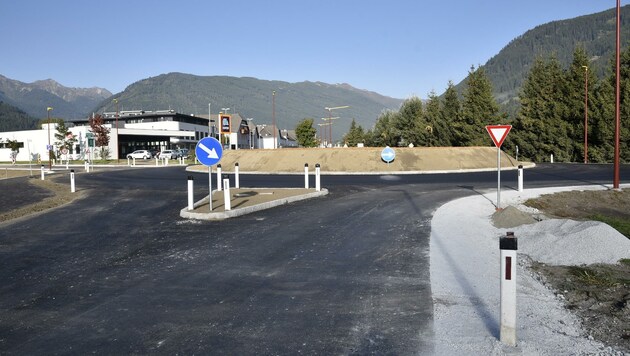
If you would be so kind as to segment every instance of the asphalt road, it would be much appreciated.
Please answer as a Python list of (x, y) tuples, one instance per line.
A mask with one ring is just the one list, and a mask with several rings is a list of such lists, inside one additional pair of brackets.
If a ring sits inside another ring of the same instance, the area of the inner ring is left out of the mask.
[[(323, 176), (322, 185), (330, 190), (329, 196), (296, 203), (221, 222), (191, 221), (179, 218), (179, 210), (186, 206), (187, 173), (180, 167), (107, 171), (77, 175), (77, 189), (85, 191), (86, 197), (62, 208), (0, 227), (0, 354), (127, 354), (131, 353), (188, 354), (432, 354), (432, 303), (429, 275), (430, 218), (437, 207), (452, 199), (496, 187), (496, 172), (436, 175), (366, 176)], [(525, 187), (611, 183), (612, 168), (608, 165), (545, 165), (525, 171)], [(302, 176), (241, 176), (241, 185), (263, 187), (302, 186)], [(197, 199), (207, 193), (207, 175), (195, 174)], [(516, 188), (516, 171), (502, 173), (505, 189)], [(19, 198), (27, 193), (18, 189), (3, 189), (3, 199)], [(624, 165), (621, 177), (630, 177), (630, 168)]]

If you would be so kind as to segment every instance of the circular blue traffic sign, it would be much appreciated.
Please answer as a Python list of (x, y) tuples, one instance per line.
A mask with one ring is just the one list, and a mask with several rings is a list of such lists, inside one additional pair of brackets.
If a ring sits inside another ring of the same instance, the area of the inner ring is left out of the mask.
[(388, 146), (387, 146), (382, 150), (381, 155), (381, 159), (387, 163), (388, 163), (392, 162), (395, 158), (395, 151), (391, 148)]
[(200, 163), (206, 166), (211, 166), (217, 164), (221, 159), (223, 151), (221, 144), (218, 140), (213, 137), (207, 137), (200, 140), (197, 144), (195, 151), (196, 156)]

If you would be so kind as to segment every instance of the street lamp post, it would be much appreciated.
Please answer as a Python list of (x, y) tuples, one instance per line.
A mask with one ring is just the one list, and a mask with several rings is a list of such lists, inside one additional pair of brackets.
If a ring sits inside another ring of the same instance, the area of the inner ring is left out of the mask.
[(47, 111), (48, 131), (48, 150), (49, 166), (49, 170), (53, 169), (52, 168), (52, 162), (51, 157), (52, 153), (52, 149), (50, 137), (50, 124), (51, 126), (50, 117), (50, 111), (54, 109), (51, 107), (47, 107)]
[(585, 70), (585, 106), (584, 113), (585, 117), (584, 122), (584, 163), (587, 164), (588, 162), (588, 66), (582, 66)]

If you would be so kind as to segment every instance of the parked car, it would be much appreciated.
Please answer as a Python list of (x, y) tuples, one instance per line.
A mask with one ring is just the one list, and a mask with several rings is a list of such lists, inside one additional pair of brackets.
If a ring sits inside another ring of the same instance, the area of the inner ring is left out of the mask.
[(162, 150), (159, 155), (159, 158), (162, 159), (175, 159), (177, 158), (177, 154), (176, 151), (172, 150)]
[(180, 149), (176, 150), (176, 157), (179, 158), (189, 158), (189, 149)]
[(127, 155), (127, 158), (144, 159), (148, 159), (152, 157), (152, 153), (147, 150), (137, 150)]

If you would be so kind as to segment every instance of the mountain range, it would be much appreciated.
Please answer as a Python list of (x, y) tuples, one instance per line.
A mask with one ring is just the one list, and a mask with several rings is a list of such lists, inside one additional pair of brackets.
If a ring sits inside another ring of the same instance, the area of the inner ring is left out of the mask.
[(69, 120), (83, 118), (102, 101), (107, 98), (112, 96), (112, 93), (105, 89), (99, 88), (70, 88), (63, 86), (52, 79), (36, 81), (32, 83), (25, 83), (15, 80), (0, 75), (0, 101), (8, 105), (18, 108), (27, 114), (35, 118), (47, 117), (47, 107), (53, 107), (55, 117), (60, 117)]
[[(230, 112), (237, 112), (246, 118), (254, 118), (256, 123), (271, 123), (274, 112), (279, 127), (294, 128), (298, 121), (305, 118), (314, 118), (316, 123), (324, 123), (320, 118), (340, 116), (334, 123), (334, 136), (338, 137), (347, 131), (352, 119), (365, 128), (371, 128), (383, 110), (398, 109), (402, 100), (355, 88), (348, 84), (330, 84), (319, 82), (290, 83), (281, 81), (268, 81), (249, 77), (203, 76), (180, 73), (168, 73), (138, 81), (130, 85), (123, 91), (114, 95), (102, 88), (67, 88), (50, 79), (27, 84), (0, 75), (0, 128), (24, 129), (24, 114), (40, 119), (46, 116), (46, 106), (54, 107), (54, 117), (60, 117), (70, 121), (84, 118), (93, 112), (116, 111), (114, 99), (118, 100), (119, 110), (152, 110), (171, 109), (188, 114), (207, 115), (209, 103), (213, 114), (230, 107)], [(565, 67), (569, 64), (576, 46), (583, 46), (591, 58), (591, 68), (601, 76), (605, 71), (610, 69), (610, 61), (614, 52), (615, 10), (611, 10), (567, 20), (556, 21), (535, 27), (513, 40), (483, 66), (493, 86), (495, 99), (513, 114), (518, 107), (518, 92), (536, 58), (554, 55)], [(630, 6), (623, 6), (622, 11), (622, 39), (630, 39)], [(325, 107), (351, 106), (347, 108), (328, 112)], [(466, 84), (464, 80), (456, 85), (460, 94)], [(13, 118), (19, 118), (20, 123), (13, 125)]]
[(330, 84), (319, 82), (306, 82), (292, 83), (280, 81), (270, 81), (247, 77), (241, 78), (222, 76), (198, 76), (180, 73), (169, 73), (139, 81), (127, 87), (124, 91), (105, 101), (96, 108), (96, 112), (117, 110), (112, 99), (117, 99), (121, 110), (172, 109), (180, 113), (207, 115), (209, 103), (211, 112), (215, 114), (225, 108), (230, 108), (229, 112), (238, 112), (243, 118), (255, 118), (254, 122), (270, 124), (273, 120), (274, 108), (277, 125), (281, 128), (294, 129), (297, 122), (305, 118), (314, 118), (316, 123), (325, 123), (320, 119), (329, 117), (326, 107), (350, 106), (346, 108), (332, 111), (331, 116), (341, 118), (333, 122), (337, 132), (347, 132), (352, 119), (365, 126), (371, 127), (383, 110), (398, 109), (403, 100), (383, 96), (373, 92), (357, 89), (347, 84)]

